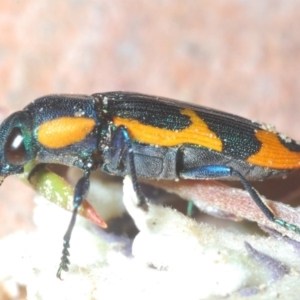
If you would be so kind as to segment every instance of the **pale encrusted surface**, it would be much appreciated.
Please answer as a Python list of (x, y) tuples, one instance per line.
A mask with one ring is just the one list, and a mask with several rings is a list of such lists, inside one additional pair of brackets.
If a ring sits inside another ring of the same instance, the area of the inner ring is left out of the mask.
[(0, 279), (11, 294), (19, 286), (26, 285), (29, 300), (36, 299), (119, 299), (125, 296), (131, 299), (213, 299), (225, 296), (229, 299), (241, 299), (247, 295), (248, 299), (272, 299), (280, 294), (282, 299), (294, 299), (300, 291), (299, 244), (279, 238), (259, 236), (231, 229), (222, 229), (203, 223), (198, 223), (171, 208), (151, 204), (147, 213), (135, 205), (131, 182), (127, 176), (124, 186), (124, 202), (140, 231), (133, 241), (132, 248), (130, 239), (107, 233), (80, 219), (75, 228), (71, 244), (71, 271), (63, 274), (64, 281), (58, 280), (55, 276), (62, 247), (62, 235), (68, 224), (70, 214), (41, 199), (35, 211), (35, 222), (38, 228), (32, 233), (19, 232), (0, 241)]

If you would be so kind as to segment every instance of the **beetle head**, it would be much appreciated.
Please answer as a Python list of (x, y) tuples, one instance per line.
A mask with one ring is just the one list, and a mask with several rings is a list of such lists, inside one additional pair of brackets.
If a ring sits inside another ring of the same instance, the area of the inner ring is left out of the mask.
[(0, 145), (0, 185), (6, 176), (13, 174), (19, 174), (23, 172), (23, 168), (26, 163), (33, 159), (35, 155), (33, 137), (33, 122), (32, 117), (29, 111), (25, 110), (11, 114), (1, 125), (0, 128), (0, 134), (2, 142)]

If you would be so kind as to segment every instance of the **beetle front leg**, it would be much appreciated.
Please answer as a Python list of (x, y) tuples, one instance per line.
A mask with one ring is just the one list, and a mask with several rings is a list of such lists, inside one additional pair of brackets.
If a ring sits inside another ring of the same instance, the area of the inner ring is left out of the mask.
[(148, 206), (147, 201), (142, 191), (141, 192), (141, 187), (138, 181), (135, 165), (134, 158), (134, 153), (130, 136), (129, 136), (127, 128), (123, 126), (118, 126), (113, 134), (111, 142), (111, 147), (110, 167), (117, 169), (121, 167), (122, 161), (127, 160), (127, 171), (128, 175), (130, 175), (135, 193), (136, 193), (138, 201), (137, 205), (141, 207), (146, 211)]

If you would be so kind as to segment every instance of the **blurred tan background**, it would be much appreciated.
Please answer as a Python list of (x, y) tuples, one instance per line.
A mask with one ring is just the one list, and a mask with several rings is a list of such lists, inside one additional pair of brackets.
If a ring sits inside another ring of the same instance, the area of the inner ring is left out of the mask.
[[(149, 1), (119, 0), (115, 1), (51, 0), (32, 1), (6, 0), (0, 2), (0, 121), (15, 110), (21, 109), (29, 102), (40, 96), (51, 93), (91, 93), (114, 90), (129, 90), (175, 98), (216, 108), (276, 125), (276, 129), (300, 140), (300, 103), (299, 99), (300, 91), (300, 2), (267, 0), (263, 1), (188, 1), (155, 0)], [(0, 236), (10, 233), (16, 228), (30, 228), (33, 191), (14, 178), (8, 178), (0, 189)]]

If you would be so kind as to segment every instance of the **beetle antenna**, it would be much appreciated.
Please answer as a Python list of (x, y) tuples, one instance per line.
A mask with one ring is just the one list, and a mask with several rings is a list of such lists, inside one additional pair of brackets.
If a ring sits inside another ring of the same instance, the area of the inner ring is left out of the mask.
[(63, 271), (67, 272), (69, 269), (68, 265), (70, 264), (69, 258), (70, 254), (69, 252), (71, 236), (76, 220), (78, 210), (83, 200), (86, 196), (88, 192), (90, 183), (89, 175), (90, 177), (90, 171), (88, 170), (89, 171), (85, 171), (84, 176), (80, 178), (75, 187), (74, 195), (74, 199), (73, 203), (74, 207), (71, 219), (67, 230), (64, 236), (63, 241), (64, 239), (61, 261), (56, 275), (59, 279), (63, 279), (61, 277), (62, 270)]

